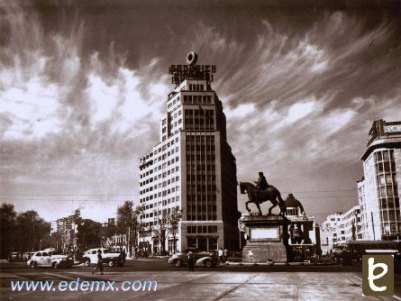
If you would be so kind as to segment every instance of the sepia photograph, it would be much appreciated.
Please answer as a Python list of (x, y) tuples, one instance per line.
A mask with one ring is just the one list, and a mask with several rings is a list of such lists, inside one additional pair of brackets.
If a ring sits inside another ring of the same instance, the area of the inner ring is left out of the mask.
[(401, 0), (7, 0), (0, 0), (0, 301), (69, 300), (194, 300), (232, 301), (245, 300), (401, 300)]

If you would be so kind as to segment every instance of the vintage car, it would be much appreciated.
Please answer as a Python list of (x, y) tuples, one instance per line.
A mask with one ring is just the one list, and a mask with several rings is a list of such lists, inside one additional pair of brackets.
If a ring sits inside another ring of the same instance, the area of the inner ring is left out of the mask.
[(12, 252), (8, 255), (7, 260), (10, 262), (22, 261), (23, 260), (21, 254), (18, 252)]
[(97, 264), (98, 260), (98, 250), (101, 250), (102, 257), (104, 265), (105, 264), (106, 264), (111, 267), (116, 266), (123, 266), (125, 262), (125, 256), (121, 253), (117, 252), (113, 252), (109, 249), (105, 248), (94, 248), (88, 250), (84, 253), (81, 261), (86, 265), (84, 266), (89, 266), (92, 264)]
[(36, 251), (27, 262), (27, 265), (32, 267), (33, 268), (40, 266), (57, 268), (64, 267), (70, 267), (72, 266), (74, 262), (72, 258), (66, 255), (58, 254), (50, 254), (49, 252), (45, 251)]
[(332, 255), (331, 258), (334, 262), (338, 263), (342, 263), (343, 259), (343, 255), (348, 251), (347, 246), (343, 245), (339, 245), (339, 246), (334, 247), (332, 251)]
[(23, 261), (27, 261), (32, 257), (35, 252), (24, 252), (22, 256)]
[(203, 251), (199, 251), (198, 249), (194, 248), (188, 248), (183, 252), (179, 252), (174, 254), (169, 258), (167, 262), (174, 265), (178, 267), (180, 266), (187, 265), (188, 263), (188, 257), (187, 253), (190, 251), (192, 252), (195, 260), (195, 265), (198, 266), (212, 267), (218, 265), (219, 261), (218, 257), (216, 253), (214, 253)]

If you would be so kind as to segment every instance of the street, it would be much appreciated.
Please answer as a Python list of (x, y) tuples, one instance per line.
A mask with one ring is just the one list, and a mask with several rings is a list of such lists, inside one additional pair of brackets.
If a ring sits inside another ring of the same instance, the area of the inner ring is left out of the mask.
[[(249, 299), (253, 301), (264, 300), (401, 300), (401, 275), (397, 274), (395, 278), (395, 284), (396, 296), (387, 298), (363, 297), (361, 291), (361, 274), (358, 267), (326, 266), (275, 266), (227, 265), (211, 268), (198, 267), (195, 272), (189, 272), (186, 267), (177, 268), (169, 265), (163, 259), (141, 259), (129, 261), (125, 267), (105, 267), (105, 275), (91, 275), (91, 268), (82, 266), (74, 266), (68, 269), (39, 268), (34, 270), (21, 263), (1, 263), (1, 300), (128, 300), (242, 300)], [(57, 284), (63, 281), (77, 281), (109, 281), (115, 285), (115, 289), (106, 291), (42, 291), (29, 291), (11, 292), (11, 280), (26, 280), (53, 281)], [(122, 291), (121, 287), (125, 281), (157, 281), (157, 290)]]

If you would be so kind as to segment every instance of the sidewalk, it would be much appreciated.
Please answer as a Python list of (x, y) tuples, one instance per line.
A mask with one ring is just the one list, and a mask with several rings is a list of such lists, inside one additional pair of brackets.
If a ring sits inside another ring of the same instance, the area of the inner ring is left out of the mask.
[[(321, 272), (317, 273), (303, 272), (250, 273), (244, 272), (214, 272), (197, 269), (194, 273), (186, 270), (174, 272), (132, 272), (126, 273), (110, 272), (94, 278), (87, 272), (69, 272), (59, 276), (63, 280), (81, 278), (86, 280), (90, 277), (97, 281), (114, 281), (118, 284), (128, 280), (134, 281), (136, 280), (157, 281), (157, 289), (149, 291), (145, 290), (127, 292), (120, 290), (109, 292), (96, 291), (86, 292), (22, 292), (18, 293), (12, 292), (7, 294), (10, 300), (37, 301), (49, 300), (56, 301), (76, 300), (91, 301), (121, 300), (140, 301), (144, 300), (151, 301), (199, 301), (233, 301), (250, 300), (254, 301), (279, 300), (310, 300), (314, 301), (343, 300), (361, 300), (365, 301), (376, 300), (401, 300), (401, 277), (396, 275), (396, 297), (362, 297), (362, 280), (359, 273), (331, 273)], [(53, 272), (53, 277), (58, 277)]]

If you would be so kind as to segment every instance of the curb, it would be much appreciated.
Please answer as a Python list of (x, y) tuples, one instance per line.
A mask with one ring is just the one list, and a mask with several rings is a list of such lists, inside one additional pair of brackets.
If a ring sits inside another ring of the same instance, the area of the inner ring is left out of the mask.
[(221, 265), (232, 266), (321, 266), (336, 265), (333, 263), (319, 263), (301, 262), (293, 262), (289, 263), (281, 262), (275, 262), (257, 263), (237, 262), (228, 262), (228, 260), (225, 264), (221, 264)]

